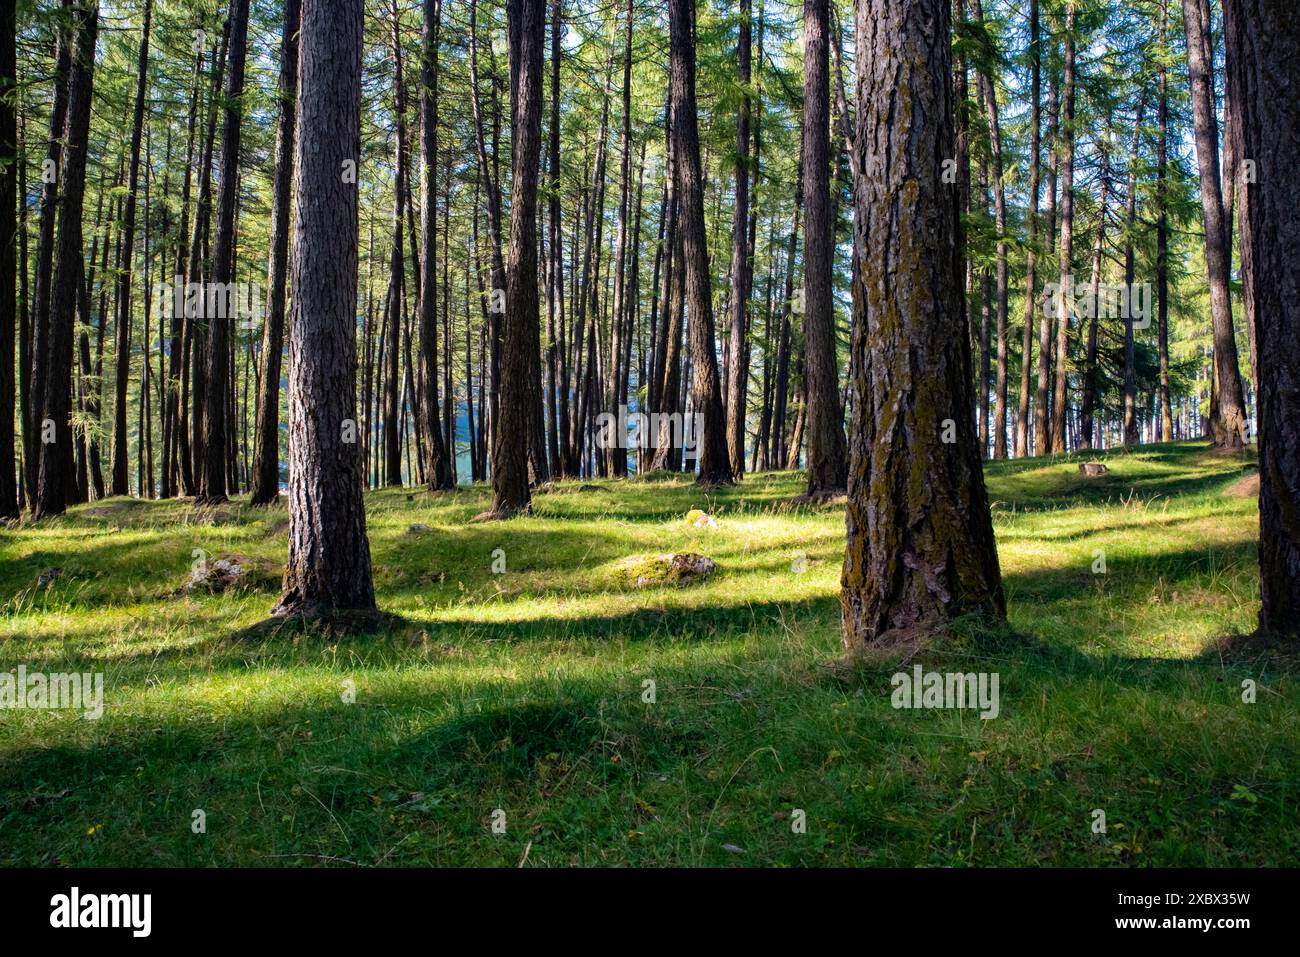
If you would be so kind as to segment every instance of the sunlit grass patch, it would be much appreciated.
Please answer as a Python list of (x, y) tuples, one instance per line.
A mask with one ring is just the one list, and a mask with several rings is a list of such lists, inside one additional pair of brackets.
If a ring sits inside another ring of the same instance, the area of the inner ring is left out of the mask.
[[(1227, 491), (1253, 470), (1249, 459), (1209, 455), (1199, 442), (1087, 456), (1109, 466), (1100, 480), (1079, 476), (1081, 456), (987, 464), (1010, 620), (1006, 630), (963, 625), (917, 657), (928, 669), (1000, 673), (1001, 710), (993, 721), (971, 712), (896, 710), (890, 704), (891, 663), (846, 664), (839, 637), (838, 587), (845, 538), (842, 507), (801, 505), (799, 473), (750, 475), (735, 489), (700, 492), (682, 475), (558, 484), (536, 494), (533, 516), (472, 525), (491, 499), (485, 486), (432, 495), (402, 488), (368, 493), (368, 524), (379, 604), (401, 618), (376, 632), (344, 638), (289, 630), (270, 638), (249, 637), (277, 599), (273, 583), (215, 594), (178, 592), (199, 552), (284, 562), (287, 512), (235, 503), (207, 513), (187, 503), (110, 501), (74, 508), (65, 519), (0, 531), (0, 667), (104, 672), (105, 714), (98, 722), (56, 711), (0, 711), (0, 862), (115, 865), (517, 865), (658, 865), (1281, 864), (1294, 858), (1300, 737), (1295, 676), (1266, 659), (1220, 660), (1216, 640), (1252, 630), (1258, 609), (1255, 500)], [(631, 556), (687, 552), (712, 558), (717, 571), (686, 586), (629, 587), (610, 571)], [(1105, 808), (1109, 833), (1093, 834), (1090, 814)], [(207, 812), (207, 834), (190, 831), (192, 810)], [(713, 528), (685, 522), (692, 508), (714, 517)], [(1243, 680), (1256, 682), (1255, 704), (1243, 703)]]

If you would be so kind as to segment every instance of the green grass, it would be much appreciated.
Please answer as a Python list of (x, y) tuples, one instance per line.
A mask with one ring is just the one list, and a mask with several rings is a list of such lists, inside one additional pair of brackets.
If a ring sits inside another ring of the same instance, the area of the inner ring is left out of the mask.
[[(1222, 652), (1221, 637), (1252, 631), (1258, 608), (1255, 498), (1230, 493), (1254, 465), (1188, 443), (1099, 456), (1111, 469), (1103, 479), (1083, 480), (1075, 458), (990, 464), (987, 469), (1011, 621), (995, 632), (964, 622), (916, 659), (930, 670), (999, 672), (1002, 714), (985, 722), (972, 711), (896, 710), (889, 703), (894, 662), (846, 662), (839, 638), (837, 589), (843, 546), (842, 507), (792, 508), (802, 477), (788, 472), (749, 476), (738, 489), (707, 494), (671, 477), (562, 487), (535, 499), (535, 515), (506, 523), (470, 524), (490, 499), (483, 487), (437, 497), (393, 489), (368, 496), (368, 520), (379, 605), (403, 619), (377, 634), (350, 637), (293, 631), (268, 638), (251, 629), (275, 603), (275, 585), (218, 595), (177, 595), (197, 549), (284, 561), (286, 512), (234, 505), (213, 515), (187, 504), (111, 501), (75, 508), (63, 519), (0, 532), (0, 668), (105, 672), (105, 715), (97, 722), (59, 711), (0, 711), (0, 863), (48, 865), (783, 865), (1283, 865), (1300, 852), (1300, 689), (1294, 671), (1268, 657)], [(616, 570), (628, 555), (694, 550), (718, 561), (718, 572), (701, 584), (636, 590)], [(718, 529), (687, 527), (683, 516), (697, 506), (717, 516)], [(1259, 682), (1257, 703), (1241, 702), (1245, 678)], [(206, 811), (207, 834), (191, 833), (193, 810)], [(36, 588), (37, 576), (55, 566), (61, 573), (49, 588)], [(806, 812), (806, 834), (791, 831), (792, 810)], [(506, 574), (492, 574), (495, 548), (505, 550)], [(1106, 811), (1107, 834), (1091, 830), (1096, 808)], [(493, 810), (505, 811), (505, 834), (492, 833)], [(1092, 574), (1097, 550), (1105, 549), (1106, 575)], [(644, 681), (655, 682), (655, 703), (643, 702)]]

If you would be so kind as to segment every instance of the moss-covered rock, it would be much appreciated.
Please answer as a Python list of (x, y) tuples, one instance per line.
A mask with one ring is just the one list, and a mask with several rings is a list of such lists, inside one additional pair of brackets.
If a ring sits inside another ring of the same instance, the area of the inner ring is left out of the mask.
[(278, 586), (280, 582), (280, 571), (271, 562), (242, 555), (231, 554), (195, 563), (189, 576), (180, 588), (183, 593), (216, 592), (237, 589), (258, 589)]
[(716, 570), (717, 566), (713, 560), (695, 553), (671, 553), (667, 554), (633, 556), (621, 561), (615, 568), (615, 578), (638, 588), (672, 585), (686, 585), (706, 578)]

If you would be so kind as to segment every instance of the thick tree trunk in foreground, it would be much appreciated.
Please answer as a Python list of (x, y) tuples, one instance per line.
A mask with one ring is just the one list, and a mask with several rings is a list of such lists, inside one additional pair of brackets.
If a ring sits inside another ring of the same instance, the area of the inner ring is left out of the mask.
[(834, 261), (834, 227), (829, 181), (829, 0), (804, 0), (804, 101), (802, 151), (805, 225), (804, 318), (808, 453), (808, 496), (836, 493), (846, 488), (847, 462), (840, 395), (832, 291), (832, 276)]
[(492, 438), (493, 516), (504, 518), (530, 509), (528, 466), (530, 444), (527, 436), (533, 420), (532, 404), (537, 394), (530, 377), (534, 367), (529, 360), (530, 338), (528, 324), (537, 325), (539, 314), (537, 231), (537, 189), (539, 172), (542, 57), (545, 0), (509, 0), (507, 11), (510, 49), (513, 161), (512, 192), (506, 287), (506, 314), (503, 326), (501, 389), (499, 400), (500, 420)]
[(1292, 260), (1300, 242), (1300, 223), (1295, 212), (1293, 185), (1300, 170), (1300, 114), (1296, 111), (1300, 90), (1300, 23), (1289, 0), (1225, 0), (1225, 26), (1231, 107), (1240, 122), (1245, 158), (1255, 160), (1258, 176), (1242, 185), (1248, 194), (1248, 250), (1252, 258), (1245, 294), (1254, 301), (1258, 325), (1259, 392), (1261, 632), (1300, 634), (1300, 277)]
[[(1211, 427), (1215, 447), (1226, 450), (1243, 448), (1248, 434), (1230, 301), (1230, 243), (1220, 179), (1217, 122), (1214, 111), (1212, 68), (1208, 54), (1207, 24), (1203, 23), (1198, 0), (1183, 0), (1196, 150), (1199, 171), (1214, 348), (1217, 402), (1213, 408)], [(1293, 94), (1288, 102), (1295, 107)]]
[[(58, 235), (51, 293), (48, 361), (40, 423), (40, 455), (34, 515), (39, 518), (64, 512), (73, 480), (73, 437), (71, 429), (72, 362), (76, 303), (83, 274), (82, 223), (88, 140), (93, 91), (94, 55), (98, 29), (98, 4), (92, 0), (74, 5), (67, 103), (62, 150), (59, 164), (61, 185), (58, 207)], [(53, 429), (52, 441), (46, 441), (46, 427)]]
[(301, 0), (286, 0), (281, 45), (279, 95), (268, 277), (267, 306), (261, 351), (263, 362), (257, 400), (257, 422), (250, 493), (252, 505), (274, 503), (279, 493), (279, 401), (286, 301), (285, 283), (288, 267), (288, 246), (295, 135), (298, 40)]
[[(243, 95), (248, 26), (249, 0), (232, 0), (230, 11), (230, 34), (224, 104), (221, 156), (221, 180), (218, 198), (212, 274), (212, 282), (216, 290), (231, 288), (235, 273), (235, 229)], [(231, 387), (230, 343), (235, 319), (234, 294), (222, 296), (228, 306), (226, 315), (208, 315), (208, 337), (203, 426), (203, 455), (199, 479), (199, 497), (209, 503), (224, 501), (227, 495), (227, 467), (229, 448), (227, 394)]]
[(423, 22), (422, 33), (424, 48), (421, 69), (421, 166), (420, 351), (423, 369), (421, 378), (424, 435), (428, 458), (425, 472), (427, 485), (432, 490), (450, 489), (454, 486), (451, 463), (444, 437), (438, 394), (437, 189), (438, 133), (438, 47), (440, 40), (442, 0), (423, 0)]
[(702, 415), (702, 433), (696, 436), (697, 483), (704, 486), (729, 485), (734, 479), (727, 451), (725, 425), (714, 340), (714, 334), (695, 91), (695, 55), (692, 8), (690, 0), (669, 0), (671, 81), (675, 171), (680, 199), (680, 226), (685, 290), (689, 315), (689, 337), (692, 372), (692, 398), (694, 409)]
[(14, 339), (16, 322), (17, 234), (18, 224), (16, 206), (18, 161), (15, 89), (16, 75), (16, 23), (15, 0), (0, 0), (0, 519), (17, 517), (19, 513), (14, 455), (15, 447), (14, 416)]
[(363, 497), (362, 447), (354, 430), (348, 442), (347, 423), (355, 423), (356, 307), (358, 224), (356, 182), (345, 182), (344, 164), (359, 158), (363, 13), (361, 0), (305, 0), (301, 21), (297, 142), (295, 148), (292, 286), (294, 293), (289, 331), (289, 547), (282, 594), (275, 614), (304, 614), (331, 609), (373, 609), (375, 605)]
[(937, 173), (954, 153), (949, 0), (861, 0), (857, 9), (859, 84), (855, 143), (860, 163), (855, 189), (857, 216), (854, 239), (860, 258), (852, 361), (853, 413), (847, 513), (848, 539), (841, 594), (844, 641), (849, 649), (922, 637), (958, 614), (978, 609), (999, 618), (1005, 610), (998, 561), (972, 415), (970, 344), (961, 323), (961, 239), (956, 197)]

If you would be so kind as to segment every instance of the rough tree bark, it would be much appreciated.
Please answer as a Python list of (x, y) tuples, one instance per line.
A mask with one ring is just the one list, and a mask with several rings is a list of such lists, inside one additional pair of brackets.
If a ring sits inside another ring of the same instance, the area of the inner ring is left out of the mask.
[[(295, 147), (292, 286), (294, 292), (289, 329), (289, 547), (282, 594), (274, 614), (305, 615), (335, 609), (373, 610), (375, 603), (364, 509), (361, 446), (355, 427), (356, 303), (358, 228), (357, 185), (343, 175), (345, 163), (359, 160), (363, 0), (305, 0), (301, 18), (297, 141)], [(353, 425), (350, 442), (345, 428)]]
[(533, 368), (529, 360), (530, 339), (528, 324), (537, 325), (539, 313), (537, 231), (537, 190), (539, 174), (541, 90), (545, 0), (509, 0), (507, 8), (512, 108), (513, 175), (506, 289), (506, 313), (503, 324), (501, 359), (502, 371), (499, 404), (500, 422), (492, 437), (493, 517), (505, 518), (530, 509), (528, 466), (530, 447), (527, 435), (533, 420), (532, 404), (537, 394), (529, 378)]
[(850, 650), (923, 638), (959, 613), (977, 611), (1001, 618), (1005, 602), (973, 419), (970, 343), (962, 325), (961, 231), (956, 192), (940, 181), (944, 160), (955, 155), (949, 0), (861, 0), (857, 7), (858, 69), (856, 217), (854, 238), (860, 258), (851, 368), (854, 394), (847, 514), (847, 545), (841, 599), (844, 643)]
[(1261, 602), (1260, 631), (1300, 635), (1300, 277), (1293, 266), (1294, 251), (1300, 247), (1300, 221), (1295, 214), (1293, 187), (1300, 165), (1300, 115), (1296, 110), (1300, 90), (1300, 22), (1289, 0), (1225, 0), (1225, 35), (1231, 106), (1240, 124), (1245, 159), (1253, 160), (1258, 174), (1241, 185), (1247, 192), (1249, 242), (1245, 246), (1252, 260), (1245, 292), (1255, 303), (1259, 364), (1260, 544)]

